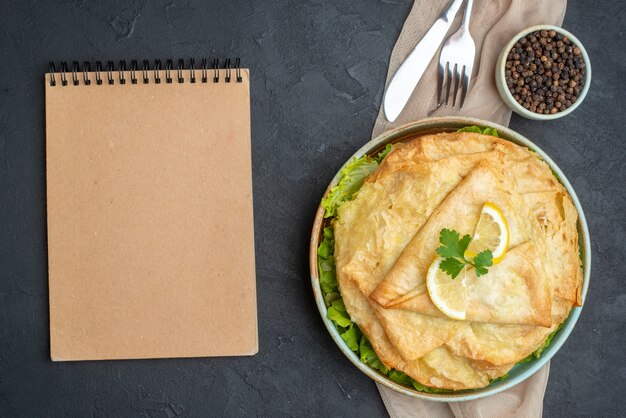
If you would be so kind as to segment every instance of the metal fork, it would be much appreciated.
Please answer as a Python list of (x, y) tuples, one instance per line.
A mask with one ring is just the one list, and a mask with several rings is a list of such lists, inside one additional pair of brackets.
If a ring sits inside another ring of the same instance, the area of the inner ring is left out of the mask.
[(452, 83), (454, 82), (452, 105), (453, 110), (455, 108), (457, 96), (457, 92), (459, 88), (459, 80), (463, 79), (461, 88), (462, 92), (460, 101), (459, 110), (463, 107), (470, 83), (475, 55), (475, 44), (469, 31), (470, 16), (473, 4), (473, 0), (467, 0), (467, 4), (464, 12), (463, 20), (459, 29), (447, 39), (441, 51), (438, 69), (438, 74), (437, 87), (438, 91), (437, 106), (441, 106), (442, 102), (442, 93), (445, 86), (445, 107), (448, 107), (450, 92)]

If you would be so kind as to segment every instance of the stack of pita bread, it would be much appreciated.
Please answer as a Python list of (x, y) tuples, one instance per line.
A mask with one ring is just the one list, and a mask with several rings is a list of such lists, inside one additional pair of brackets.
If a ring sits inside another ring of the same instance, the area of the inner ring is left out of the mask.
[[(433, 388), (453, 390), (480, 388), (508, 372), (515, 364), (534, 352), (568, 315), (572, 307), (581, 304), (582, 274), (578, 250), (577, 212), (566, 190), (536, 153), (495, 136), (456, 132), (423, 136), (395, 146), (393, 150), (367, 179), (352, 201), (342, 204), (333, 223), (335, 239), (335, 259), (339, 286), (347, 311), (370, 341), (379, 358), (387, 367), (402, 371), (423, 385)], [(510, 247), (502, 262), (490, 268), (489, 273), (473, 280), (468, 288), (466, 320), (454, 320), (441, 313), (431, 301), (426, 288), (426, 273), (436, 255), (440, 230), (445, 228), (457, 230), (461, 235), (473, 233), (483, 206), (487, 201), (496, 203), (506, 217), (510, 231)]]

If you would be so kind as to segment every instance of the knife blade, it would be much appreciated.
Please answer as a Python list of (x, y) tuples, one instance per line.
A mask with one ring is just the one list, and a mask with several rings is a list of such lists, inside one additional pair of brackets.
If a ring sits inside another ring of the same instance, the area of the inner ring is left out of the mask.
[(383, 100), (385, 116), (389, 122), (394, 122), (401, 113), (430, 62), (438, 49), (450, 27), (455, 16), (464, 0), (454, 0), (450, 6), (431, 27), (397, 70), (390, 82), (388, 86)]

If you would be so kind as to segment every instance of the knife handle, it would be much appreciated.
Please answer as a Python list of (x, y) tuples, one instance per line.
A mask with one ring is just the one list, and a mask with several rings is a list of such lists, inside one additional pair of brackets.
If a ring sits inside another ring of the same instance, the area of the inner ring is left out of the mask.
[(433, 24), (401, 64), (392, 77), (387, 87), (383, 100), (383, 107), (386, 119), (391, 122), (395, 121), (403, 109), (417, 85), (426, 68), (439, 48), (453, 21), (463, 1), (464, 0), (454, 0), (451, 4)]

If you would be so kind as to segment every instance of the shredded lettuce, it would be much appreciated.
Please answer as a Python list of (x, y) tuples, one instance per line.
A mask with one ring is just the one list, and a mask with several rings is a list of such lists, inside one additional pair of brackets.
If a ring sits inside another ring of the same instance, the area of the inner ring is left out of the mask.
[(457, 132), (470, 132), (499, 137), (497, 130), (494, 128), (486, 127), (482, 128), (478, 126), (468, 126), (458, 130)]
[(490, 383), (503, 380), (509, 377), (509, 375), (510, 374), (506, 373), (505, 374), (499, 377), (494, 379), (490, 379)]
[(384, 150), (379, 153), (375, 159), (377, 163), (379, 163), (392, 151), (393, 147), (393, 145), (391, 144), (387, 144)]
[(413, 388), (419, 391), (429, 393), (448, 393), (453, 392), (450, 390), (434, 388), (433, 388), (425, 386), (414, 380), (412, 380), (412, 384)]
[(324, 218), (327, 218), (336, 216), (337, 210), (341, 204), (352, 199), (352, 197), (362, 185), (365, 178), (374, 171), (378, 164), (375, 160), (366, 155), (360, 158), (354, 159), (340, 171), (340, 180), (330, 191), (326, 197), (322, 201), (322, 206), (325, 210)]
[(320, 284), (324, 298), (327, 304), (330, 304), (332, 301), (340, 298), (336, 276), (334, 253), (334, 239), (333, 230), (331, 226), (323, 228), (323, 239), (317, 251), (318, 257), (318, 268)]
[(336, 216), (337, 210), (343, 203), (352, 199), (354, 195), (361, 187), (365, 178), (371, 174), (376, 169), (378, 165), (389, 153), (394, 147), (390, 144), (374, 158), (366, 155), (359, 158), (355, 158), (344, 167), (340, 172), (340, 179), (337, 185), (332, 188), (326, 197), (322, 199), (322, 206), (325, 210), (324, 218), (328, 218)]
[(359, 339), (362, 338), (362, 334), (360, 330), (356, 324), (352, 323), (351, 324), (346, 330), (346, 331), (341, 333), (341, 337), (350, 349), (355, 352), (359, 352)]
[(397, 370), (391, 370), (389, 373), (388, 377), (393, 381), (397, 383), (402, 384), (406, 386), (410, 386), (412, 383), (413, 379), (409, 376), (404, 373)]
[(361, 332), (357, 325), (353, 323), (343, 303), (343, 299), (340, 297), (330, 302), (327, 311), (327, 317), (332, 320), (340, 334), (340, 335), (348, 347), (353, 351), (358, 352), (359, 350), (359, 341), (362, 336)]
[(332, 301), (330, 307), (328, 307), (327, 314), (328, 318), (332, 320), (335, 324), (341, 327), (346, 328), (353, 324), (347, 312), (343, 303), (343, 299), (337, 299)]
[(363, 335), (359, 346), (360, 358), (362, 362), (368, 365), (372, 368), (380, 371), (383, 375), (387, 375), (390, 371), (382, 362), (378, 357), (368, 339)]

